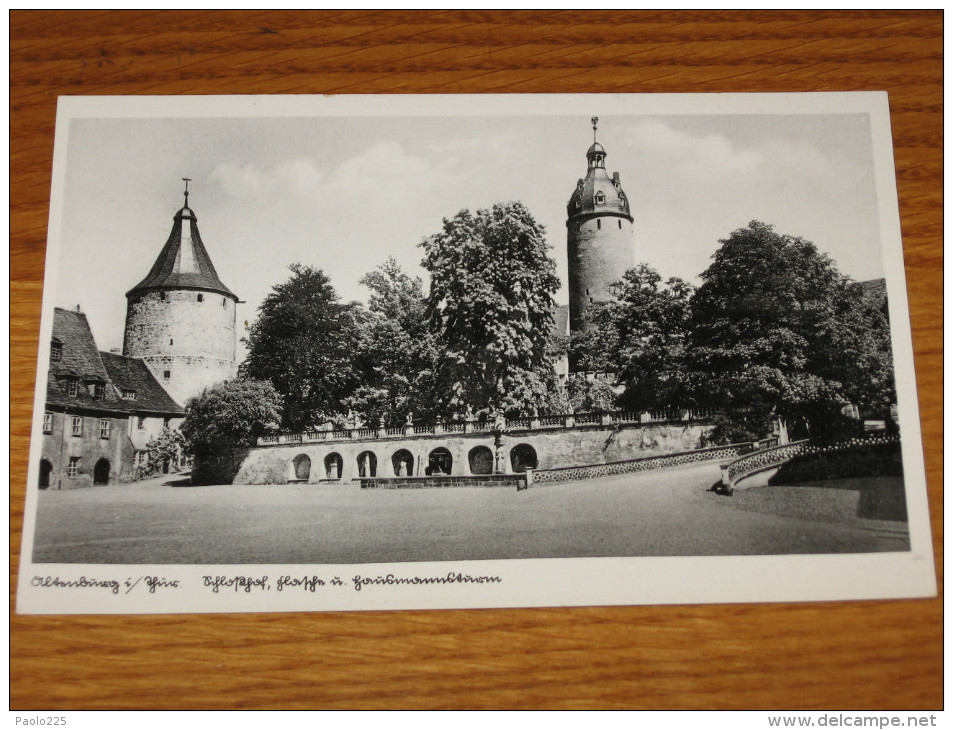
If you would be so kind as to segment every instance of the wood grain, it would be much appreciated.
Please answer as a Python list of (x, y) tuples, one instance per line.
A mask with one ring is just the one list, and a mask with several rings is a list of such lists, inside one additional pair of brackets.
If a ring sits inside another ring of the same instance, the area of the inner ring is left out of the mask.
[[(888, 90), (889, 94), (938, 578), (942, 579), (942, 11), (782, 12), (330, 12), (14, 11), (10, 13), (11, 227), (11, 613), (18, 565), (44, 264), (56, 97), (63, 94), (659, 92)], [(942, 598), (934, 600), (808, 604), (201, 616), (11, 616), (11, 705), (12, 709), (201, 708), (534, 708), (942, 709)]]

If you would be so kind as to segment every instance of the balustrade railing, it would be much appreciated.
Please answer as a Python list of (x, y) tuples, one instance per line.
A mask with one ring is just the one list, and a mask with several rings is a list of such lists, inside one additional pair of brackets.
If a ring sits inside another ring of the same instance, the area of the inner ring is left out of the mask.
[[(729, 494), (740, 480), (755, 474), (781, 465), (800, 455), (836, 453), (875, 446), (899, 443), (899, 436), (895, 434), (877, 434), (868, 436), (862, 436), (831, 443), (813, 443), (808, 440), (797, 441), (782, 445), (770, 445), (722, 465), (722, 489)], [(770, 442), (761, 441), (760, 446), (764, 446)], [(776, 444), (777, 439), (770, 440)]]
[[(417, 435), (436, 435), (442, 433), (492, 433), (497, 426), (496, 421), (483, 418), (476, 420), (447, 422), (442, 424), (432, 423), (409, 424), (379, 428), (365, 427), (346, 429), (340, 428), (292, 434), (270, 435), (259, 437), (258, 444), (263, 446), (298, 443), (311, 443), (332, 440), (367, 440), (381, 438), (395, 438)], [(510, 431), (562, 428), (598, 425), (656, 423), (669, 421), (680, 422), (709, 419), (721, 411), (714, 409), (675, 409), (669, 408), (643, 412), (619, 411), (603, 413), (554, 414), (506, 419), (505, 430)]]

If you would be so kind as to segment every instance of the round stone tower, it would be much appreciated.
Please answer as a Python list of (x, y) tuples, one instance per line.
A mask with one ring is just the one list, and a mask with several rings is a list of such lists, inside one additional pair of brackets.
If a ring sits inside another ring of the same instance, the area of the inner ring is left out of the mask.
[(195, 213), (188, 206), (188, 188), (186, 183), (185, 204), (175, 215), (171, 233), (148, 275), (127, 293), (127, 312), (124, 336), (123, 355), (142, 358), (173, 399), (181, 405), (207, 387), (236, 376), (236, 305), (239, 299), (220, 280), (200, 237)]
[(587, 152), (588, 167), (585, 179), (580, 178), (567, 206), (569, 296), (570, 300), (570, 330), (578, 331), (584, 328), (586, 310), (591, 304), (611, 300), (611, 285), (622, 280), (624, 273), (634, 265), (633, 232), (633, 218), (617, 172), (610, 178), (605, 167), (606, 151), (596, 140), (598, 117), (592, 117), (594, 142)]

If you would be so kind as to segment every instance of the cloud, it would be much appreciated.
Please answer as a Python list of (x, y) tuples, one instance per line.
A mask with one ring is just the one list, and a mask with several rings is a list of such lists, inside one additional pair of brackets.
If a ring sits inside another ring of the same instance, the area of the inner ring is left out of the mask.
[(717, 134), (697, 135), (675, 130), (660, 121), (645, 121), (636, 125), (626, 139), (627, 144), (633, 147), (639, 155), (663, 159), (674, 172), (695, 177), (725, 176), (739, 173), (749, 175), (758, 172), (765, 167), (766, 159), (761, 152), (749, 149), (740, 149), (725, 136)]
[(313, 158), (305, 157), (284, 161), (269, 167), (250, 164), (221, 163), (212, 171), (210, 179), (225, 195), (236, 200), (268, 202), (278, 196), (312, 200), (317, 204), (344, 205), (357, 199), (365, 205), (385, 204), (389, 201), (405, 201), (443, 183), (447, 177), (449, 163), (433, 163), (425, 158), (409, 154), (397, 142), (378, 142), (357, 156), (349, 158), (334, 168), (323, 168)]

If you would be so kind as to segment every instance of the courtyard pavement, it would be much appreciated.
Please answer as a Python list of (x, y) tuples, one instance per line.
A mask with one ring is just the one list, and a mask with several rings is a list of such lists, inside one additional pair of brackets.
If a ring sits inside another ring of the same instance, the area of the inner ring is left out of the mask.
[(361, 490), (356, 484), (179, 487), (167, 476), (140, 483), (39, 494), (33, 562), (140, 564), (322, 564), (569, 557), (750, 555), (759, 554), (849, 553), (909, 550), (906, 522), (860, 517), (856, 489), (821, 487), (756, 487), (726, 498), (708, 490), (720, 477), (717, 463), (698, 466), (535, 487), (519, 492), (508, 488), (384, 489)]

